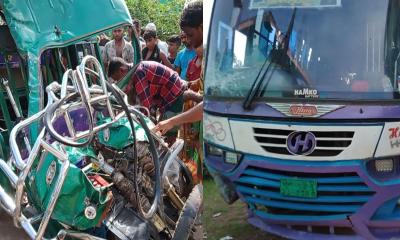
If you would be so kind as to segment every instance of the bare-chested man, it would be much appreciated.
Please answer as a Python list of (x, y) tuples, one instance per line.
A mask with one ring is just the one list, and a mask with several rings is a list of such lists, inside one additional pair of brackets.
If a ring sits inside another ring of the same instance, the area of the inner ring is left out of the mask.
[(128, 63), (133, 63), (134, 57), (134, 50), (132, 46), (129, 42), (125, 40), (123, 36), (124, 32), (123, 28), (118, 28), (113, 30), (112, 35), (113, 33), (113, 40), (108, 42), (105, 46), (103, 53), (103, 61), (106, 71), (107, 71), (110, 60), (114, 57), (118, 57), (122, 58)]

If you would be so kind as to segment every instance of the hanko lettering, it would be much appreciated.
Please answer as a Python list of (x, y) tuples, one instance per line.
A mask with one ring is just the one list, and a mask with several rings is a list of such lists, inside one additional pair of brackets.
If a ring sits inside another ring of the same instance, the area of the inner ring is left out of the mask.
[(294, 95), (297, 96), (304, 96), (306, 98), (317, 98), (319, 97), (318, 92), (318, 90), (314, 89), (305, 88), (301, 89), (295, 89), (294, 91)]

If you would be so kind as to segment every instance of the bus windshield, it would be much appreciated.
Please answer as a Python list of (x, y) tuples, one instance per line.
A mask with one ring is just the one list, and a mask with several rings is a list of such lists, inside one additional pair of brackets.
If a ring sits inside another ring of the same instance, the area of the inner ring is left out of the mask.
[(207, 49), (208, 53), (206, 68), (206, 97), (231, 98), (247, 98), (253, 94), (255, 100), (266, 99), (297, 99), (311, 98), (318, 100), (391, 100), (399, 98), (400, 72), (400, 0), (306, 0), (302, 1), (290, 0), (228, 0), (215, 2)]

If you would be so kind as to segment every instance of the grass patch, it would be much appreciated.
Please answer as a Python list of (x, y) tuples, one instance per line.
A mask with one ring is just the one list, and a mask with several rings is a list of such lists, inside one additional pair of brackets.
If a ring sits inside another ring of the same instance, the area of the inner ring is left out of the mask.
[[(207, 239), (212, 240), (218, 240), (223, 237), (230, 236), (236, 240), (259, 239), (266, 239), (275, 240), (282, 239), (252, 226), (247, 221), (247, 208), (245, 204), (239, 200), (231, 205), (226, 204), (220, 195), (217, 188), (212, 179), (204, 179), (204, 206), (203, 221), (207, 234)], [(221, 215), (217, 217), (212, 216), (217, 213), (221, 213)]]

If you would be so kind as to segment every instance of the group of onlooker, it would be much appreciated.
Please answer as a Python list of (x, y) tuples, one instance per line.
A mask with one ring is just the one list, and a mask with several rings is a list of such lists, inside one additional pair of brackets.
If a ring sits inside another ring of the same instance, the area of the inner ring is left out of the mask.
[(104, 34), (99, 35), (99, 44), (102, 51), (103, 61), (106, 70), (108, 69), (108, 65), (113, 57), (119, 57), (123, 59), (128, 63), (133, 63), (134, 57), (134, 49), (132, 45), (133, 34), (135, 33), (141, 53), (141, 60), (146, 61), (153, 61), (158, 62), (178, 72), (182, 80), (188, 79), (187, 70), (191, 62), (196, 58), (196, 62), (200, 58), (202, 58), (202, 47), (195, 49), (188, 43), (186, 35), (183, 31), (178, 35), (178, 34), (170, 36), (165, 42), (158, 38), (156, 26), (154, 23), (148, 23), (143, 30), (141, 28), (140, 21), (136, 19), (133, 22), (132, 26), (129, 26), (125, 32), (123, 28), (117, 28), (112, 31), (112, 41)]
[[(131, 104), (138, 104), (148, 109), (154, 120), (159, 123), (156, 129), (163, 133), (170, 130), (172, 122), (168, 119), (175, 119), (173, 125), (182, 123), (199, 121), (199, 111), (194, 111), (194, 115), (190, 114), (190, 108), (198, 109), (197, 104), (202, 102), (203, 85), (202, 78), (202, 61), (203, 57), (202, 36), (202, 1), (196, 1), (191, 3), (184, 9), (180, 20), (181, 34), (172, 36), (165, 42), (158, 38), (155, 23), (148, 23), (142, 31), (139, 20), (134, 20), (132, 26), (128, 28), (124, 37), (124, 29), (120, 28), (114, 29), (112, 33), (113, 39), (105, 44), (103, 50), (103, 62), (110, 81), (118, 82), (130, 73), (130, 80), (124, 89), (128, 95)], [(201, 166), (201, 153), (199, 141), (200, 131), (199, 126), (185, 125), (180, 131), (181, 137), (187, 140), (188, 149), (184, 150), (183, 160), (187, 162), (193, 173), (193, 176), (197, 181), (202, 169), (195, 166)], [(137, 39), (141, 54), (141, 62), (134, 65), (134, 59), (139, 55), (134, 51), (138, 48), (132, 47), (132, 39)], [(178, 134), (174, 133), (167, 139), (167, 143), (172, 143)], [(100, 36), (100, 45), (105, 43), (104, 36)], [(188, 110), (189, 112), (181, 115), (180, 113)], [(189, 121), (187, 116), (192, 117)]]

